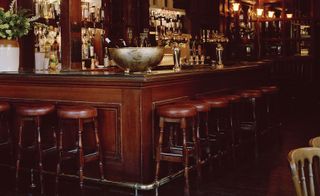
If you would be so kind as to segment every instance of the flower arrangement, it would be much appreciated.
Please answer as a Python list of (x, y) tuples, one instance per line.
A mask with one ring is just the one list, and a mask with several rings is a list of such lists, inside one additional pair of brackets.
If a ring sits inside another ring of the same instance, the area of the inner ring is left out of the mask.
[(8, 39), (8, 40), (20, 38), (28, 33), (30, 29), (31, 23), (32, 22), (38, 19), (38, 17), (37, 16), (33, 17), (29, 17), (30, 15), (27, 9), (16, 9), (16, 1), (18, 0), (13, 0), (10, 5), (10, 7), (8, 11), (6, 11), (2, 8), (0, 8), (0, 39)]

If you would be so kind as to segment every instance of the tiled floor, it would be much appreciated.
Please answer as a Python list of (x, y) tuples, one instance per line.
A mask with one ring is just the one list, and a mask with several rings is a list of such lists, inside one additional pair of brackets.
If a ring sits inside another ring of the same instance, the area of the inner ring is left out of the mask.
[[(282, 116), (282, 126), (275, 131), (280, 131), (280, 140), (270, 137), (264, 137), (259, 158), (257, 161), (253, 161), (253, 158), (249, 156), (246, 158), (239, 159), (236, 163), (236, 169), (228, 164), (217, 165), (212, 173), (206, 171), (204, 179), (199, 190), (192, 189), (192, 195), (201, 196), (290, 196), (295, 195), (289, 171), (287, 159), (287, 155), (290, 150), (298, 147), (307, 146), (309, 139), (320, 134), (320, 125), (318, 124), (320, 117), (320, 106), (312, 107), (308, 107), (302, 108), (297, 108), (285, 111)], [(0, 173), (0, 196), (14, 195), (13, 171), (6, 168), (1, 168)], [(179, 179), (169, 185), (160, 188), (160, 195), (183, 195), (183, 179)], [(102, 190), (95, 186), (87, 188), (87, 195), (93, 196), (116, 195), (126, 195), (124, 194), (119, 194), (122, 190), (111, 191), (108, 187)], [(64, 195), (79, 195), (76, 191), (78, 185), (73, 182), (67, 182), (62, 186)], [(38, 195), (38, 190), (31, 191), (25, 184), (27, 183), (22, 182), (19, 195)], [(46, 184), (46, 195), (52, 195), (53, 191), (54, 183), (53, 179), (48, 179)], [(192, 178), (192, 187), (195, 187), (195, 178)], [(134, 194), (133, 191), (123, 190), (129, 194)], [(249, 149), (247, 154), (250, 154)]]

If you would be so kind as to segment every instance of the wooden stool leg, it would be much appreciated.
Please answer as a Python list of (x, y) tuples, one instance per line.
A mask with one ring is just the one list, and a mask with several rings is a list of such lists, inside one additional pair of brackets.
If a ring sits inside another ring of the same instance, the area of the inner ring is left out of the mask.
[(104, 174), (103, 159), (101, 151), (101, 149), (99, 137), (98, 130), (97, 119), (95, 118), (93, 118), (94, 126), (95, 137), (96, 143), (96, 149), (99, 155), (99, 163), (100, 175), (100, 179), (103, 180), (104, 178)]
[(234, 118), (234, 110), (235, 108), (233, 104), (231, 104), (230, 107), (229, 119), (230, 123), (231, 133), (231, 144), (232, 158), (233, 166), (237, 165), (236, 164), (236, 150), (235, 137), (235, 133), (236, 129), (235, 131)]
[(159, 124), (160, 130), (158, 144), (156, 152), (156, 167), (155, 180), (157, 181), (159, 177), (160, 169), (160, 154), (162, 151), (163, 136), (164, 130), (164, 118), (162, 117), (160, 117)]
[(211, 152), (210, 142), (209, 133), (209, 124), (208, 126), (209, 113), (207, 112), (204, 113), (204, 119), (203, 117), (204, 123), (204, 129), (205, 137), (204, 135), (205, 141), (205, 145), (206, 149), (207, 157), (210, 159), (212, 155)]
[(202, 176), (201, 159), (201, 150), (199, 141), (200, 135), (199, 136), (200, 128), (200, 117), (198, 112), (196, 119), (196, 124), (195, 122), (195, 118), (192, 118), (192, 140), (194, 151), (194, 156), (196, 164), (197, 172), (197, 182), (196, 180), (197, 189), (199, 189), (201, 181), (202, 181)]
[(42, 154), (41, 138), (40, 125), (40, 117), (38, 116), (36, 117), (35, 118), (35, 122), (37, 129), (36, 136), (37, 134), (37, 139), (36, 141), (37, 145), (38, 157), (38, 164), (39, 172), (40, 184), (41, 194), (45, 193), (44, 192), (43, 187), (43, 171)]
[(10, 152), (11, 160), (10, 164), (14, 163), (14, 149), (13, 138), (13, 134), (12, 134), (10, 126), (8, 121), (9, 121), (8, 115), (7, 117), (6, 122), (8, 137), (8, 142), (10, 146)]
[(213, 161), (212, 146), (210, 141), (209, 126), (209, 112), (205, 112), (204, 115), (204, 122), (205, 128), (204, 126), (205, 132), (205, 141), (207, 157), (209, 161), (209, 172), (211, 173), (213, 170)]
[(84, 186), (83, 184), (84, 178), (83, 172), (84, 164), (84, 159), (83, 144), (82, 139), (83, 125), (83, 121), (84, 120), (80, 119), (78, 121), (78, 145), (79, 161), (79, 171), (80, 187), (81, 191), (83, 194), (83, 190)]
[[(195, 120), (196, 119), (192, 118), (192, 137), (194, 148), (196, 150), (194, 150), (196, 162), (197, 172), (197, 182), (200, 182), (202, 178), (201, 158), (201, 151), (199, 141), (199, 136), (197, 134), (199, 133), (200, 125), (197, 121), (197, 125), (195, 125)], [(198, 114), (198, 118), (199, 120), (199, 116)], [(197, 132), (196, 130), (197, 128)]]
[[(177, 129), (176, 123), (172, 123), (170, 124), (169, 122), (169, 130), (170, 128), (169, 137), (169, 148), (174, 147), (176, 147), (178, 145), (177, 140), (178, 140)], [(174, 173), (173, 172), (173, 166), (172, 162), (167, 162), (168, 168), (169, 175), (170, 174)]]
[(186, 126), (187, 128), (186, 119), (184, 118), (181, 119), (181, 124), (180, 124), (183, 135), (183, 149), (184, 167), (184, 173), (185, 179), (184, 194), (185, 196), (189, 196), (190, 195), (189, 186), (189, 172), (188, 168), (189, 164), (189, 159), (187, 147), (187, 143)]
[(256, 98), (252, 98), (251, 100), (252, 110), (252, 116), (254, 124), (253, 127), (254, 125), (253, 129), (254, 133), (254, 147), (255, 159), (259, 158), (258, 157), (258, 132), (257, 128), (258, 130), (257, 123), (257, 113)]
[(198, 155), (200, 158), (201, 160), (202, 156), (202, 153), (200, 145), (200, 137), (201, 139), (200, 132), (200, 115), (198, 112), (196, 119), (196, 138), (198, 142)]
[(55, 184), (56, 182), (55, 192), (57, 196), (59, 192), (59, 176), (61, 172), (62, 155), (63, 141), (63, 132), (62, 127), (61, 123), (62, 124), (61, 120), (59, 120), (59, 137), (57, 145), (58, 149), (57, 150), (57, 160), (56, 175)]
[(18, 190), (19, 175), (20, 165), (21, 154), (22, 144), (22, 132), (24, 124), (24, 122), (20, 117), (18, 120), (19, 127), (18, 138), (17, 156), (16, 161), (16, 176), (15, 174), (16, 182), (16, 190)]
[(8, 114), (9, 116), (8, 112), (2, 112), (1, 115), (1, 126), (3, 121), (4, 123), (5, 121), (5, 125), (4, 125), (6, 129), (7, 133), (6, 145), (9, 145), (10, 164), (12, 164), (14, 161), (14, 148), (12, 138), (13, 137), (11, 133), (11, 130), (9, 126), (9, 119)]

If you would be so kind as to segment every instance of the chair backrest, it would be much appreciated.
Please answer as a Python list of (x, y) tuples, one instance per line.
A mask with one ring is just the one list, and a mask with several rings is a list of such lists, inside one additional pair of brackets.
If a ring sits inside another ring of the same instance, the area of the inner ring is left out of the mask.
[(316, 137), (309, 140), (309, 146), (313, 147), (317, 147), (320, 148), (320, 137)]
[[(315, 165), (316, 163), (319, 164), (319, 162), (314, 162), (314, 157), (320, 158), (320, 148), (308, 147), (304, 148), (301, 148), (295, 149), (289, 152), (288, 156), (288, 160), (290, 164), (290, 166), (292, 178), (297, 195), (298, 196), (315, 196), (315, 178), (317, 183), (318, 183), (319, 169), (318, 165)], [(319, 190), (318, 187), (317, 190)]]

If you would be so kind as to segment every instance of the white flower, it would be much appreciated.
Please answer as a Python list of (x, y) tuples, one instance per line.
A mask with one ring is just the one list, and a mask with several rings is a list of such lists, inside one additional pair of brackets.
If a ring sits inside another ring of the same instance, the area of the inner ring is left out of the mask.
[(9, 30), (9, 29), (5, 31), (8, 35), (11, 35), (12, 34), (12, 30)]
[(8, 29), (9, 27), (9, 26), (6, 22), (5, 24), (1, 24), (0, 27), (0, 29)]

